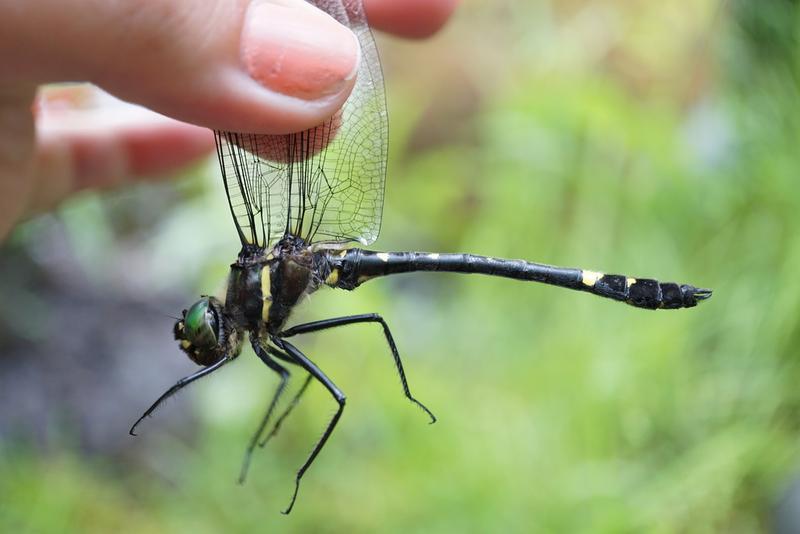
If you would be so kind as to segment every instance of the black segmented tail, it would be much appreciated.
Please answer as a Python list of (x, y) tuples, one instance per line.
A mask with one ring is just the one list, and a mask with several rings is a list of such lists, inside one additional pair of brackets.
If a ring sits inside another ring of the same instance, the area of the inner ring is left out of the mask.
[(711, 297), (712, 291), (685, 284), (666, 283), (651, 279), (632, 278), (622, 275), (604, 274), (586, 270), (558, 267), (517, 260), (499, 259), (469, 254), (447, 254), (412, 252), (377, 252), (358, 249), (351, 249), (340, 252), (328, 251), (327, 258), (332, 271), (325, 282), (330, 286), (350, 290), (373, 278), (392, 274), (419, 271), (432, 271), (482, 274), (543, 283), (583, 291), (629, 304), (636, 307), (650, 309), (673, 309), (693, 307)]

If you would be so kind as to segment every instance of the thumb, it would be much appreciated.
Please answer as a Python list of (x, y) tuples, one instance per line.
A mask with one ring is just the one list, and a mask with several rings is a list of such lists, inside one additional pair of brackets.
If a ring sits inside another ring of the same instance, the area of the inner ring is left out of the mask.
[(115, 0), (11, 0), (0, 5), (0, 78), (13, 82), (90, 81), (120, 97), (181, 120), (217, 129), (263, 133), (286, 133), (313, 127), (330, 117), (344, 103), (354, 84), (360, 56), (359, 43), (351, 31), (303, 0)]

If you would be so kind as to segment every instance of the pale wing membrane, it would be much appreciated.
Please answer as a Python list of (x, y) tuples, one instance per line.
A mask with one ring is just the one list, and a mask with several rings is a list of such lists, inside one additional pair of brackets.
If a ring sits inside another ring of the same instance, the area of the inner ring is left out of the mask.
[(379, 235), (382, 214), (388, 142), (388, 125), (382, 73), (376, 46), (366, 20), (360, 0), (315, 0), (309, 1), (352, 30), (360, 42), (362, 56), (355, 88), (343, 109), (323, 125), (300, 133), (278, 136), (217, 132), (217, 146), (223, 178), (233, 217), (243, 243), (267, 247), (290, 233), (311, 242), (343, 243), (357, 241), (365, 245), (373, 243)]
[(271, 180), (264, 173), (262, 168), (269, 163), (260, 160), (252, 149), (257, 144), (258, 135), (217, 131), (215, 135), (221, 171), (230, 209), (243, 245), (248, 244), (266, 246), (271, 220), (271, 196), (280, 196), (284, 188), (278, 177)]

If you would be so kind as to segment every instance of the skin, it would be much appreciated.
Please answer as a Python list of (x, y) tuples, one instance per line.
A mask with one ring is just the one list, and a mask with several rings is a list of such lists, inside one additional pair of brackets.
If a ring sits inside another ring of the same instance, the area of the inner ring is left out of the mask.
[[(300, 131), (325, 121), (343, 104), (352, 89), (359, 55), (350, 31), (301, 0), (93, 0), (7, 0), (0, 3), (0, 240), (4, 239), (18, 221), (52, 207), (75, 192), (89, 188), (111, 188), (136, 181), (158, 179), (206, 155), (213, 147), (212, 129), (278, 134)], [(363, 0), (372, 27), (403, 37), (424, 39), (440, 30), (455, 9), (459, 0)], [(77, 79), (90, 84), (40, 87), (44, 84)], [(95, 87), (105, 91), (138, 107), (113, 98)]]

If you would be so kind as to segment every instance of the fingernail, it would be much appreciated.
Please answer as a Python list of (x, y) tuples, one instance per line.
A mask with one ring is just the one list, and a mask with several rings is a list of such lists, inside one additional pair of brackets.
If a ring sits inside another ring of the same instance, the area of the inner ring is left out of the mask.
[(249, 6), (244, 25), (240, 50), (243, 63), (250, 76), (265, 87), (277, 92), (306, 100), (315, 100), (336, 94), (345, 89), (356, 75), (360, 58), (360, 47), (354, 34), (331, 17), (302, 0), (256, 0)]

